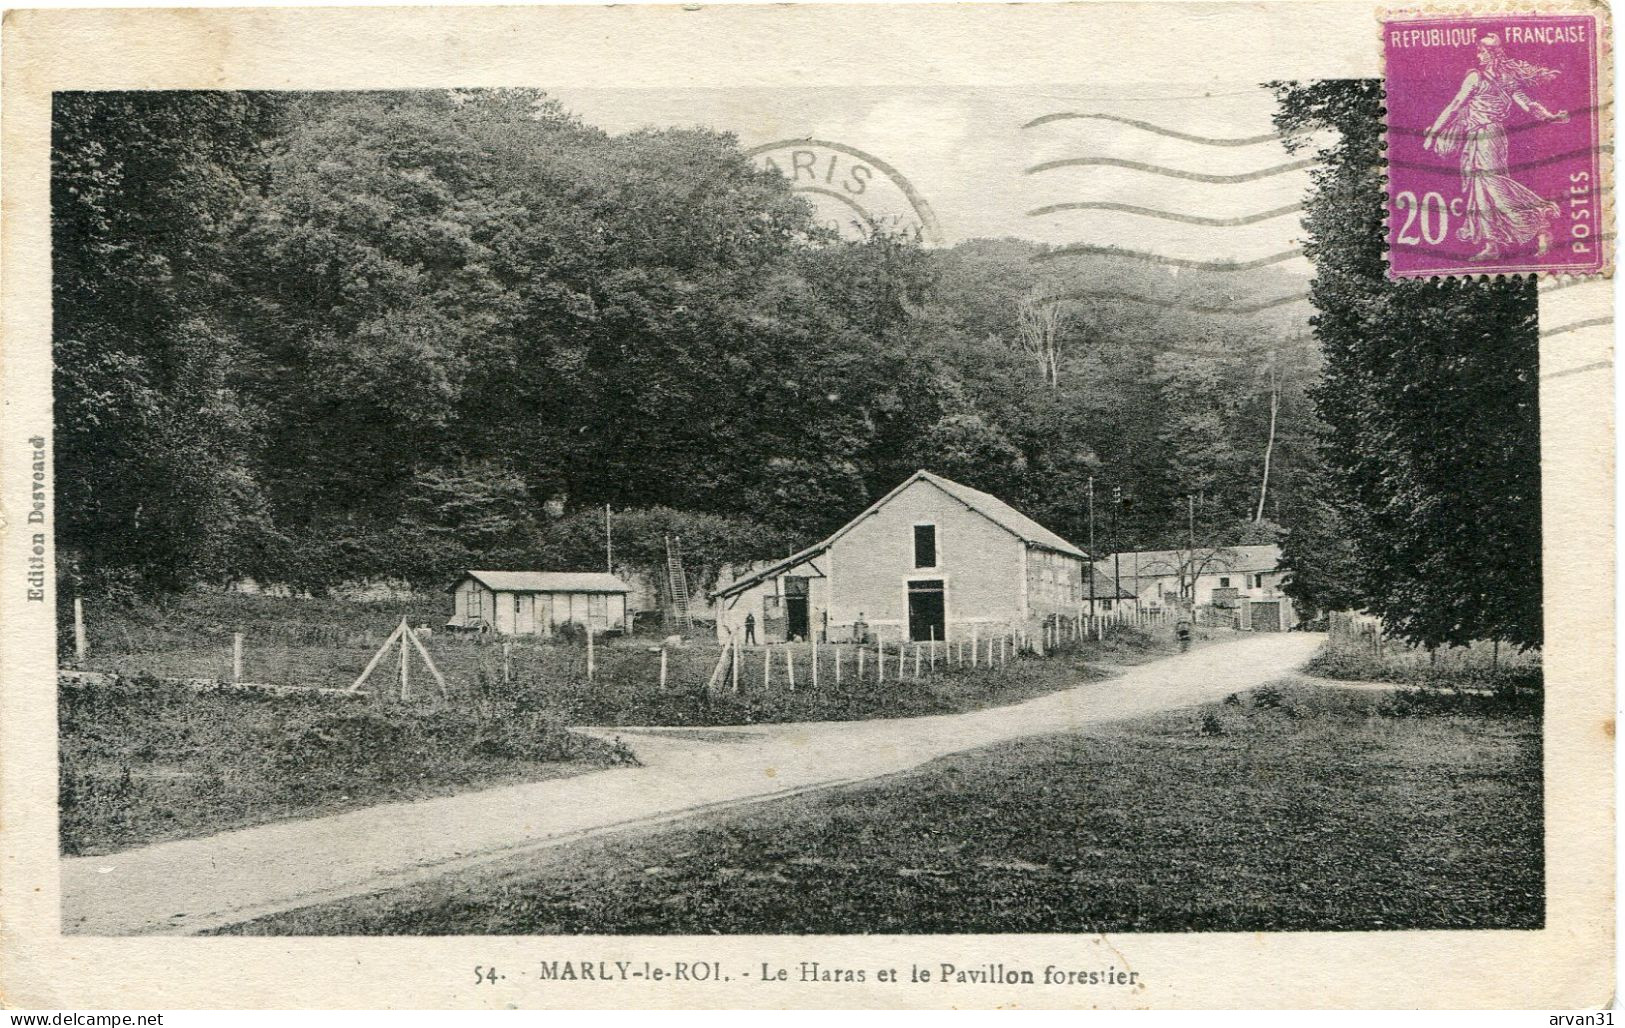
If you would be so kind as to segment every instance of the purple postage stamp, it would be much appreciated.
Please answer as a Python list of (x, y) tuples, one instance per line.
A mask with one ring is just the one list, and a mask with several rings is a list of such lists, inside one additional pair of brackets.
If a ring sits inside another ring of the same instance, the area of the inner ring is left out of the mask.
[(1600, 8), (1551, 9), (1448, 13), (1391, 13), (1383, 18), (1387, 121), (1389, 274), (1391, 278), (1528, 273), (1583, 275), (1607, 273), (1611, 248), (1605, 138), (1607, 82), (1601, 75), (1609, 46), (1607, 14)]

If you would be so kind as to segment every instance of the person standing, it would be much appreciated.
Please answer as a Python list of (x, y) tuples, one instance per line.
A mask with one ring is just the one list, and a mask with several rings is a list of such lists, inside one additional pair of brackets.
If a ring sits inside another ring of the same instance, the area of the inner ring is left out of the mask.
[(744, 643), (747, 645), (756, 645), (756, 637), (755, 633), (756, 623), (753, 612), (747, 614), (744, 624)]

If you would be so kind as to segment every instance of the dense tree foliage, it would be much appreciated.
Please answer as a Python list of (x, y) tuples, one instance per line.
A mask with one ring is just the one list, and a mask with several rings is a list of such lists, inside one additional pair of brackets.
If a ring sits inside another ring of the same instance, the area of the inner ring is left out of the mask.
[[(1319, 375), (1317, 350), (1301, 329), (1302, 305), (1242, 316), (1193, 311), (1301, 290), (1289, 275), (1176, 273), (1124, 257), (1061, 255), (1021, 240), (974, 240), (939, 250), (883, 234), (856, 242), (831, 238), (781, 176), (753, 165), (730, 135), (695, 128), (604, 134), (534, 90), (344, 94), (62, 93), (56, 103), (54, 186), (58, 460), (62, 552), (82, 575), (150, 590), (252, 577), (319, 589), (353, 578), (390, 577), (440, 585), (460, 565), (597, 568), (602, 506), (626, 513), (626, 561), (656, 562), (664, 533), (681, 531), (702, 564), (776, 556), (827, 533), (921, 466), (997, 493), (1079, 543), (1088, 539), (1088, 481), (1096, 480), (1097, 547), (1166, 546), (1185, 538), (1190, 503), (1204, 543), (1239, 542), (1293, 522), (1310, 493), (1302, 473), (1314, 437), (1306, 391)], [(1062, 302), (1049, 363), (1034, 360), (1022, 316)]]
[(1380, 82), (1363, 80), (1281, 85), (1278, 124), (1283, 131), (1334, 128), (1307, 206), (1308, 252), (1316, 267), (1314, 331), (1325, 351), (1324, 379), (1312, 395), (1325, 429), (1314, 460), (1304, 470), (1318, 480), (1320, 502), (1302, 508), (1285, 550), (1298, 599), (1319, 609), (1362, 608), (1381, 615), (1390, 631), (1428, 647), (1491, 638), (1530, 647), (1542, 641), (1537, 299), (1532, 279), (1389, 282), (1384, 273), (1385, 210)]

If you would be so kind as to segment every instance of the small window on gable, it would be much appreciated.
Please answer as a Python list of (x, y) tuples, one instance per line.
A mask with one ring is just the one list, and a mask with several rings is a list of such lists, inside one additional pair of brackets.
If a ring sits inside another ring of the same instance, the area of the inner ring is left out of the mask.
[(1230, 579), (1227, 577), (1220, 577), (1217, 584), (1222, 588), (1228, 588), (1230, 584)]
[(931, 568), (937, 566), (937, 550), (936, 525), (915, 525), (914, 530), (914, 567), (919, 568)]

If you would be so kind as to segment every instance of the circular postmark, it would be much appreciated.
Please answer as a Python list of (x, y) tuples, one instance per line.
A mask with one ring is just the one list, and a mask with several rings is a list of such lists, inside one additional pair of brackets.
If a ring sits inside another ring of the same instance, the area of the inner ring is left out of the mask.
[(879, 233), (901, 233), (932, 245), (943, 245), (941, 227), (929, 203), (897, 169), (885, 161), (863, 150), (833, 141), (806, 137), (773, 141), (750, 148), (747, 153), (759, 166), (778, 172), (788, 180), (793, 191), (804, 195), (813, 205), (818, 218), (846, 238), (866, 238)]

